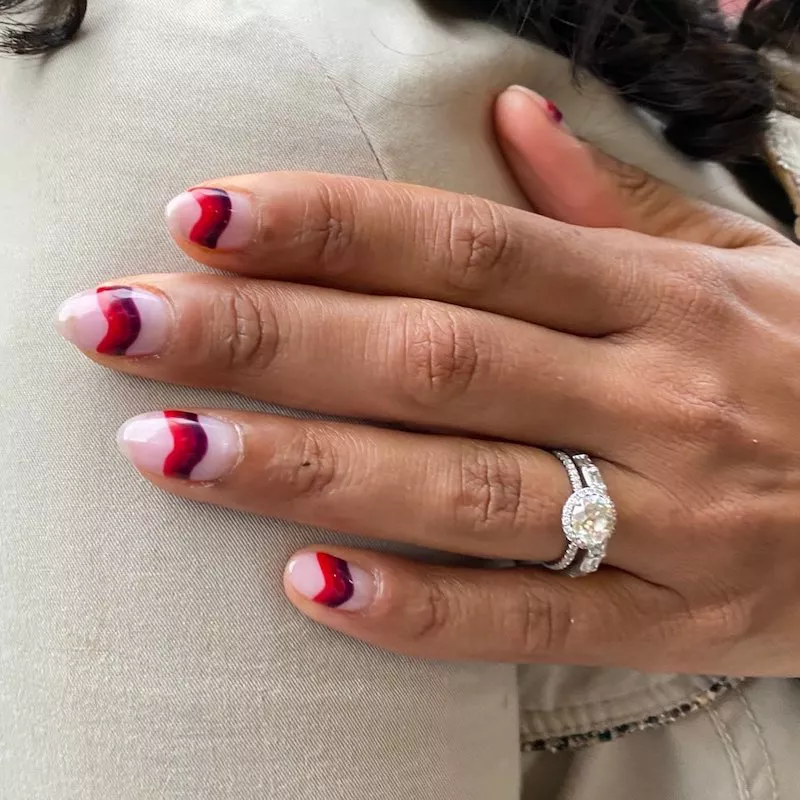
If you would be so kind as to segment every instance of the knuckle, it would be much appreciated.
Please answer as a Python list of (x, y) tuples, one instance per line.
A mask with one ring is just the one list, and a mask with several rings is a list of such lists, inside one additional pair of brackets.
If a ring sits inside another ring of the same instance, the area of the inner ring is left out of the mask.
[(658, 181), (640, 168), (603, 154), (600, 159), (601, 163), (612, 177), (618, 187), (623, 191), (637, 197), (649, 195), (660, 185)]
[(410, 624), (407, 634), (411, 642), (422, 643), (437, 639), (452, 624), (453, 618), (451, 603), (451, 597), (438, 581), (432, 580), (426, 583), (420, 595), (414, 612), (410, 616)]
[(338, 481), (342, 473), (338, 452), (329, 438), (310, 428), (304, 428), (296, 438), (285, 447), (281, 448), (276, 459), (267, 467), (267, 476), (270, 484), (282, 492), (284, 501), (308, 500), (328, 493)]
[(432, 304), (422, 303), (409, 308), (397, 329), (402, 339), (402, 352), (399, 378), (401, 391), (416, 404), (423, 407), (436, 407), (466, 393), (475, 380), (481, 361), (476, 340), (468, 325), (445, 307)]
[(678, 431), (682, 441), (701, 443), (714, 458), (722, 451), (726, 452), (746, 446), (753, 438), (750, 420), (723, 377), (711, 371), (699, 371), (689, 377), (682, 396), (674, 406)]
[(636, 247), (632, 247), (615, 251), (612, 264), (615, 277), (613, 292), (609, 298), (615, 306), (629, 310), (636, 327), (646, 326), (659, 312), (660, 308), (659, 294), (656, 290), (659, 282), (654, 273), (654, 260), (651, 253), (644, 253)]
[(314, 199), (307, 204), (305, 217), (297, 235), (301, 246), (304, 252), (309, 251), (309, 258), (323, 269), (329, 272), (341, 271), (348, 262), (347, 256), (351, 251), (356, 238), (355, 211), (355, 195), (352, 185), (342, 180), (335, 183), (328, 181), (319, 181)]
[(761, 627), (761, 623), (756, 621), (757, 614), (750, 604), (741, 598), (729, 597), (706, 613), (706, 631), (703, 636), (704, 641), (709, 641), (718, 646), (728, 646), (750, 638), (754, 630)]
[(521, 519), (523, 511), (523, 484), (521, 467), (515, 456), (475, 442), (464, 444), (461, 453), (459, 483), (454, 501), (455, 521), (457, 527), (475, 537), (496, 539), (500, 534), (507, 540), (513, 531), (524, 527)]
[(742, 593), (731, 591), (730, 587), (720, 585), (713, 577), (708, 576), (704, 582), (705, 601), (700, 605), (690, 606), (687, 612), (688, 626), (685, 620), (680, 623), (685, 638), (687, 632), (693, 632), (693, 638), (708, 647), (727, 649), (734, 646), (752, 635), (754, 629), (762, 625), (755, 605)]
[(218, 340), (222, 349), (223, 368), (235, 373), (246, 372), (250, 373), (259, 372), (269, 367), (277, 352), (278, 346), (277, 323), (267, 304), (259, 302), (248, 290), (240, 286), (234, 286), (223, 299), (224, 307), (222, 325), (223, 332)]
[[(731, 294), (725, 273), (714, 254), (687, 245), (685, 255), (676, 269), (667, 268), (662, 272), (659, 289), (659, 320), (665, 333), (676, 338), (682, 336), (687, 325), (700, 331), (705, 331), (717, 338), (724, 334), (738, 317), (731, 301)], [(664, 258), (665, 264), (670, 264), (669, 260)]]
[(629, 203), (638, 210), (638, 214), (648, 221), (651, 233), (655, 235), (666, 235), (678, 228), (694, 215), (698, 213), (696, 206), (688, 201), (671, 186), (637, 167), (603, 155), (602, 161), (619, 190)]
[(481, 294), (505, 278), (512, 262), (510, 255), (512, 239), (507, 220), (491, 202), (478, 198), (461, 198), (457, 208), (450, 212), (450, 225), (445, 277), (448, 287), (460, 294)]
[(552, 586), (528, 585), (519, 593), (517, 607), (507, 616), (508, 634), (509, 640), (515, 644), (514, 649), (520, 653), (523, 661), (534, 661), (548, 656), (567, 653), (572, 638), (571, 633), (574, 623), (569, 602), (565, 595)]

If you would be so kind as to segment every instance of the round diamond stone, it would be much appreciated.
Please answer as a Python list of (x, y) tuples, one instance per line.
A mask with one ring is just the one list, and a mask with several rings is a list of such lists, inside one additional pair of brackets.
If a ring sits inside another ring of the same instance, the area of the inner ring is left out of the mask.
[(565, 534), (570, 541), (585, 549), (592, 549), (604, 545), (613, 533), (616, 521), (616, 508), (608, 495), (593, 488), (584, 488), (574, 493), (565, 504), (562, 520)]

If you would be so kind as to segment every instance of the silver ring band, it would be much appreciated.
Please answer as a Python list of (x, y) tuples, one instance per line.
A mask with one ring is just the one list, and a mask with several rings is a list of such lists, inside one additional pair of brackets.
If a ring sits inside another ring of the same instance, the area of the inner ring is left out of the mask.
[(614, 532), (617, 516), (615, 506), (608, 494), (606, 485), (599, 470), (586, 454), (569, 454), (564, 451), (557, 450), (551, 452), (565, 468), (573, 490), (562, 511), (562, 529), (567, 542), (565, 552), (558, 560), (550, 562), (540, 562), (541, 566), (575, 577), (587, 575), (597, 571), (606, 555), (607, 545)]

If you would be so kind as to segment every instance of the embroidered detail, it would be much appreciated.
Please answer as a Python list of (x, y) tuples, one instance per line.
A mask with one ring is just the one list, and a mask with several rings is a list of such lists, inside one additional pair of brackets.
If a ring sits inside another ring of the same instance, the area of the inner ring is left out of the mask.
[(728, 691), (739, 686), (745, 680), (737, 678), (720, 678), (704, 691), (676, 707), (644, 719), (614, 726), (610, 728), (563, 736), (521, 741), (521, 752), (546, 752), (555, 753), (567, 750), (576, 750), (599, 743), (612, 741), (636, 732), (671, 724), (706, 708)]

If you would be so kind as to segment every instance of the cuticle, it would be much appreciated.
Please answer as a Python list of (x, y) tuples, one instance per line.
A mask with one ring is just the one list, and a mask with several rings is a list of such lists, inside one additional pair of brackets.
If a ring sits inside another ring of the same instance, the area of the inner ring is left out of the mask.
[(238, 443), (238, 453), (235, 461), (225, 472), (225, 473), (209, 483), (213, 484), (225, 479), (241, 466), (245, 458), (245, 442), (246, 438), (241, 424), (224, 416), (217, 413), (198, 412), (206, 416), (224, 423), (233, 427), (236, 432)]

